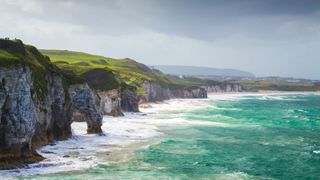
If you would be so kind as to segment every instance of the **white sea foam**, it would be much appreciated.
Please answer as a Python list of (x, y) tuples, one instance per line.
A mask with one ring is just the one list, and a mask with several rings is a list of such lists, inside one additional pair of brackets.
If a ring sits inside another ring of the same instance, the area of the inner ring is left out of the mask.
[(0, 171), (0, 178), (8, 178), (14, 176), (22, 176), (53, 173), (65, 171), (79, 170), (86, 169), (101, 163), (108, 164), (112, 158), (112, 153), (120, 151), (133, 144), (139, 144), (136, 148), (144, 148), (145, 144), (140, 146), (141, 142), (146, 141), (153, 137), (160, 137), (164, 134), (160, 131), (162, 126), (167, 126), (176, 128), (190, 126), (218, 126), (226, 127), (230, 125), (217, 122), (198, 120), (188, 120), (184, 119), (182, 113), (173, 114), (173, 111), (184, 111), (194, 110), (198, 108), (217, 108), (207, 102), (225, 100), (235, 101), (251, 94), (231, 94), (221, 95), (210, 95), (208, 99), (175, 99), (166, 101), (162, 103), (152, 103), (152, 108), (146, 109), (141, 109), (143, 113), (126, 113), (124, 117), (112, 117), (108, 116), (104, 117), (102, 128), (106, 136), (92, 135), (86, 134), (87, 125), (83, 122), (74, 122), (72, 125), (73, 133), (73, 137), (68, 140), (56, 142), (54, 145), (48, 145), (36, 150), (47, 159), (38, 163), (32, 164), (24, 168), (11, 170)]
[(148, 138), (161, 135), (156, 126), (147, 123), (143, 123), (136, 119), (138, 115), (135, 116), (129, 115), (125, 117), (114, 118), (105, 116), (102, 128), (105, 133), (105, 136), (95, 135), (90, 135), (86, 134), (86, 130), (87, 126), (85, 122), (74, 122), (72, 125), (73, 133), (73, 137), (66, 141), (59, 141), (52, 145), (45, 146), (37, 150), (40, 154), (46, 158), (45, 160), (38, 163), (32, 164), (27, 167), (19, 169), (1, 171), (0, 177), (6, 177), (19, 175), (23, 176), (30, 175), (45, 174), (66, 171), (86, 169), (99, 163), (105, 163), (105, 159), (101, 158), (96, 154), (106, 154), (111, 153), (137, 141), (142, 141)]
[(292, 96), (291, 94), (291, 96), (275, 95), (264, 95), (260, 97), (257, 99), (262, 100), (274, 100), (289, 101), (298, 101), (300, 100), (295, 97), (297, 96)]
[(259, 178), (252, 176), (248, 175), (247, 173), (241, 172), (235, 172), (231, 173), (228, 173), (219, 175), (216, 177), (214, 178), (217, 179), (229, 180), (235, 179), (239, 180), (254, 179), (259, 179)]
[[(147, 109), (143, 109), (141, 113), (126, 113), (124, 117), (116, 117), (104, 116), (102, 129), (105, 133), (105, 136), (86, 134), (87, 126), (85, 122), (75, 122), (72, 124), (73, 136), (71, 139), (64, 141), (59, 141), (52, 145), (44, 146), (36, 151), (47, 159), (38, 163), (32, 164), (20, 169), (1, 171), (0, 177), (21, 176), (45, 174), (67, 171), (86, 169), (101, 163), (108, 164), (108, 157), (104, 158), (101, 158), (101, 153), (106, 155), (118, 151), (129, 145), (150, 139), (150, 138), (163, 135), (159, 128), (162, 126), (176, 127), (197, 126), (226, 126), (226, 124), (222, 123), (197, 120), (189, 121), (173, 114), (169, 117), (161, 117), (167, 114), (168, 111), (175, 110), (183, 110), (192, 109), (196, 107), (203, 107), (207, 104), (199, 100), (171, 100), (164, 103), (157, 104), (153, 104), (153, 108)], [(140, 149), (144, 147), (136, 147)]]
[[(237, 100), (242, 99), (248, 97), (257, 97), (257, 99), (264, 100), (297, 100), (295, 95), (320, 95), (320, 93), (318, 92), (265, 92), (253, 93), (247, 92), (249, 93), (234, 93), (220, 94), (216, 94), (212, 93), (208, 95), (209, 99), (214, 100), (229, 100), (227, 101), (233, 100)], [(290, 95), (290, 97), (288, 96), (286, 95)]]
[(217, 122), (208, 121), (196, 120), (187, 120), (180, 118), (174, 118), (172, 119), (154, 119), (150, 122), (151, 121), (147, 120), (143, 123), (150, 123), (154, 125), (161, 126), (173, 126), (177, 127), (192, 126), (214, 126), (227, 127), (228, 125), (228, 124)]
[(320, 150), (314, 150), (313, 153), (318, 154), (320, 154)]

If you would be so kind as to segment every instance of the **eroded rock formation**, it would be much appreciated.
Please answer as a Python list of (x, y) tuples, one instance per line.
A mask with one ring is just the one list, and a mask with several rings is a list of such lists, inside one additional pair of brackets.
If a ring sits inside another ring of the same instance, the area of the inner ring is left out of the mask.
[(84, 84), (79, 84), (73, 85), (69, 88), (69, 92), (72, 100), (73, 114), (73, 120), (76, 121), (86, 121), (88, 126), (87, 131), (89, 133), (100, 133), (102, 132), (101, 128), (102, 122), (102, 113), (100, 109), (100, 99), (94, 91), (90, 89), (90, 88), (86, 83)]

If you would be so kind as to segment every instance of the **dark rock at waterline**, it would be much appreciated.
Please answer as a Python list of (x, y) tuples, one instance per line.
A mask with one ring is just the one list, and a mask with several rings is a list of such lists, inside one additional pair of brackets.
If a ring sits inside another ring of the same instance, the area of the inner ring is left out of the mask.
[(50, 151), (41, 151), (41, 153), (48, 154), (56, 154), (54, 152)]
[(32, 153), (27, 156), (18, 157), (4, 158), (4, 159), (2, 158), (0, 162), (0, 170), (6, 170), (10, 169), (26, 167), (27, 164), (35, 163), (40, 161), (44, 159), (44, 158), (36, 153)]

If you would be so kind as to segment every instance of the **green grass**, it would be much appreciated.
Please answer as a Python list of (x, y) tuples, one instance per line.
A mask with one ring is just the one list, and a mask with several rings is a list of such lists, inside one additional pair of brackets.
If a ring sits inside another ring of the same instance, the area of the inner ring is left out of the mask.
[(40, 52), (44, 54), (49, 56), (52, 62), (59, 61), (66, 61), (70, 63), (80, 62), (87, 61), (92, 61), (101, 60), (106, 60), (107, 58), (100, 56), (89, 54), (81, 52), (70, 51), (66, 50), (40, 50)]
[[(14, 64), (20, 63), (28, 65), (32, 70), (32, 76), (35, 82), (35, 90), (40, 98), (44, 98), (48, 92), (45, 77), (49, 73), (57, 72), (61, 74), (64, 80), (67, 85), (86, 82), (84, 75), (93, 72), (97, 72), (97, 69), (102, 69), (106, 71), (99, 75), (99, 79), (105, 79), (88, 84), (94, 88), (100, 90), (118, 89), (120, 83), (124, 83), (136, 87), (139, 94), (143, 94), (142, 83), (146, 81), (155, 82), (159, 83), (161, 86), (171, 88), (169, 89), (186, 88), (192, 89), (202, 86), (214, 85), (225, 86), (226, 84), (235, 83), (243, 85), (246, 90), (287, 90), (295, 91), (318, 90), (320, 86), (316, 86), (312, 83), (293, 83), (277, 82), (255, 81), (237, 81), (233, 82), (223, 81), (215, 81), (190, 77), (180, 78), (176, 76), (168, 75), (156, 70), (152, 70), (145, 65), (128, 58), (122, 59), (117, 59), (85, 53), (65, 50), (42, 50), (38, 51), (35, 47), (27, 45), (24, 46), (21, 41), (12, 41), (0, 40), (0, 66), (8, 67)], [(55, 65), (51, 64), (50, 61), (54, 63)], [(61, 70), (55, 67), (58, 66)], [(47, 56), (49, 56), (51, 61)]]
[(176, 76), (168, 75), (156, 70), (152, 70), (145, 65), (128, 58), (122, 59), (116, 59), (102, 56), (79, 52), (64, 50), (40, 50), (40, 52), (34, 47), (29, 45), (25, 45), (19, 40), (0, 40), (0, 67), (9, 67), (16, 64), (23, 64), (29, 66), (32, 71), (32, 76), (34, 83), (33, 89), (41, 100), (45, 98), (48, 92), (47, 85), (46, 76), (54, 73), (59, 74), (63, 80), (64, 87), (67, 91), (68, 85), (87, 82), (92, 88), (99, 90), (107, 90), (119, 88), (119, 83), (124, 83), (136, 87), (139, 96), (145, 92), (141, 87), (142, 83), (146, 81), (159, 83), (162, 87), (166, 87), (171, 89), (184, 88), (192, 89), (202, 86), (210, 86), (214, 85), (225, 86), (231, 83), (241, 84), (246, 90), (270, 90), (303, 91), (311, 91), (320, 89), (320, 85), (311, 83), (293, 83), (277, 82), (255, 81), (217, 81), (202, 79), (194, 77), (188, 77), (180, 78)]
[(163, 86), (171, 89), (186, 88), (191, 89), (203, 86), (212, 86), (217, 85), (223, 87), (229, 84), (241, 84), (246, 90), (272, 90), (295, 91), (310, 91), (319, 90), (319, 85), (316, 86), (312, 83), (294, 83), (278, 82), (256, 81), (218, 81), (196, 78), (198, 77), (188, 77), (180, 78), (176, 76), (164, 74), (159, 71), (150, 69), (146, 66), (131, 59), (117, 59), (89, 54), (85, 53), (62, 50), (41, 50), (44, 54), (49, 56), (56, 65), (63, 69), (67, 69), (75, 74), (80, 75), (97, 68), (101, 68), (112, 71), (116, 78), (121, 84), (122, 82), (136, 87), (139, 95), (144, 93), (141, 84), (145, 81), (156, 82)]
[(95, 69), (104, 69), (110, 71), (112, 71), (115, 77), (120, 83), (125, 83), (137, 87), (138, 91), (138, 94), (144, 94), (141, 86), (144, 81), (156, 82), (160, 84), (164, 87), (173, 88), (195, 88), (196, 86), (205, 85), (206, 81), (197, 81), (200, 83), (195, 83), (194, 79), (191, 81), (187, 79), (181, 79), (175, 76), (166, 75), (160, 72), (151, 70), (151, 69), (143, 64), (139, 63), (134, 60), (128, 58), (122, 59), (117, 59), (95, 55), (79, 52), (63, 50), (39, 50), (44, 54), (50, 57), (51, 61), (56, 64), (60, 68), (81, 76), (86, 73)]
[(3, 67), (9, 67), (17, 63), (21, 63), (22, 57), (21, 47), (23, 47), (23, 45), (21, 41), (16, 41), (0, 40), (0, 66)]
[(7, 60), (5, 59), (12, 60), (18, 60), (19, 58), (19, 57), (12, 53), (11, 53), (6, 49), (0, 49), (0, 59), (3, 60)]

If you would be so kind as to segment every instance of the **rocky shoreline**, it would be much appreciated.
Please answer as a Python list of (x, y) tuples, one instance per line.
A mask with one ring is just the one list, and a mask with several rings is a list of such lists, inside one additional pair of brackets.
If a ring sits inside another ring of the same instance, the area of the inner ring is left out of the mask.
[(103, 115), (119, 116), (123, 116), (123, 112), (139, 112), (139, 104), (151, 102), (161, 101), (173, 98), (207, 98), (207, 92), (235, 92), (242, 91), (241, 86), (233, 85), (208, 87), (176, 88), (164, 87), (156, 82), (148, 81), (144, 81), (141, 86), (145, 93), (138, 95), (137, 88), (122, 82), (117, 89), (101, 90), (90, 87), (90, 82), (77, 82), (69, 83), (68, 77), (58, 68), (50, 62), (49, 58), (41, 54), (35, 47), (24, 45), (21, 40), (14, 41), (0, 40), (0, 48), (15, 54), (17, 58), (13, 60), (7, 61), (11, 64), (0, 65), (0, 115), (1, 119), (0, 124), (0, 169), (14, 168), (25, 164), (39, 161), (44, 159), (36, 153), (35, 149), (54, 142), (54, 141), (65, 140), (72, 136), (71, 127), (71, 123), (75, 121), (85, 121), (87, 124), (87, 133), (98, 134), (104, 133), (101, 130)]

